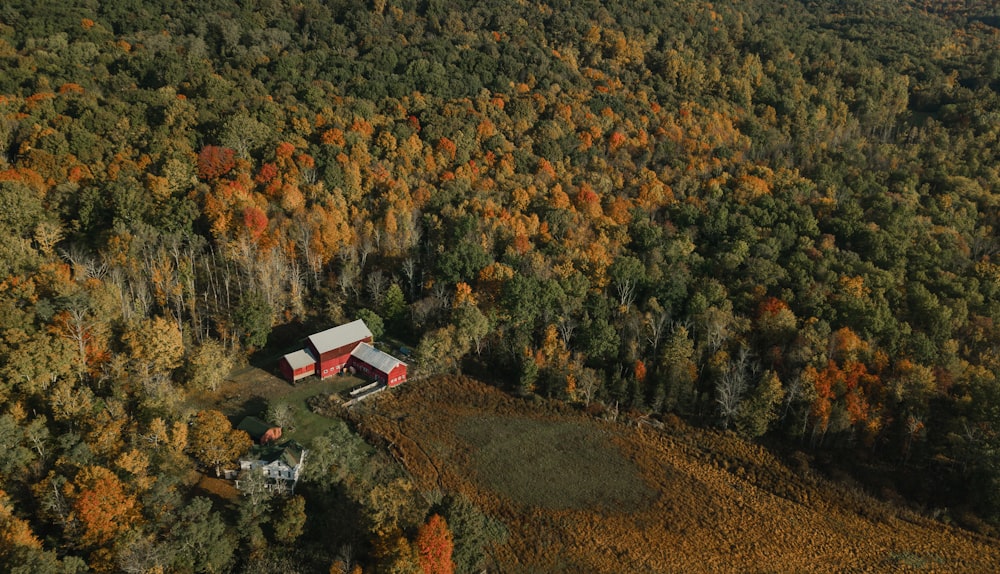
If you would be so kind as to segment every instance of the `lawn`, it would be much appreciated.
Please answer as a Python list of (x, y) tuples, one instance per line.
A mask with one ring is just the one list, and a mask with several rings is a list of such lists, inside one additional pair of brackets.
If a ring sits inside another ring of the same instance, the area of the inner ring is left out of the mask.
[(312, 377), (299, 382), (295, 387), (291, 387), (288, 393), (274, 399), (291, 405), (295, 408), (295, 422), (294, 429), (283, 436), (293, 439), (306, 446), (317, 436), (323, 434), (330, 424), (330, 418), (311, 412), (307, 403), (309, 398), (319, 395), (330, 395), (337, 394), (365, 383), (362, 379), (356, 377), (344, 375), (330, 378), (322, 381)]
[(312, 377), (300, 380), (294, 385), (262, 369), (252, 366), (234, 370), (229, 376), (221, 389), (214, 393), (205, 393), (190, 399), (190, 406), (195, 409), (215, 408), (226, 414), (235, 426), (244, 416), (256, 416), (264, 419), (267, 406), (274, 403), (287, 403), (295, 409), (294, 430), (285, 429), (284, 437), (293, 439), (306, 446), (313, 438), (323, 433), (330, 424), (330, 419), (312, 412), (306, 402), (312, 396), (336, 394), (365, 383), (362, 379), (347, 375), (333, 377), (323, 380)]

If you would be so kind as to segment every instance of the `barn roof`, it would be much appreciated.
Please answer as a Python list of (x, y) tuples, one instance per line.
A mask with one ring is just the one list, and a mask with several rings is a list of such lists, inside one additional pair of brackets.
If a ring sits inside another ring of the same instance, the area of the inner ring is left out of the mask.
[(362, 340), (373, 336), (371, 332), (362, 319), (359, 319), (352, 322), (342, 325), (311, 335), (308, 339), (317, 351), (321, 354)]
[(366, 343), (360, 343), (354, 350), (351, 355), (383, 373), (387, 374), (394, 368), (401, 364), (406, 364), (398, 359), (388, 354), (381, 351)]
[(293, 370), (297, 370), (303, 368), (315, 365), (316, 361), (309, 349), (303, 349), (298, 351), (284, 355), (285, 360)]

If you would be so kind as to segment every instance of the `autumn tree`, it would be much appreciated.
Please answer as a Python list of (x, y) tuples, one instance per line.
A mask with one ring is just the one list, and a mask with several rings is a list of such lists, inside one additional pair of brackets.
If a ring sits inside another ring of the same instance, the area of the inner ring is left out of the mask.
[(7, 564), (12, 564), (19, 559), (22, 553), (41, 550), (42, 546), (41, 542), (33, 533), (29, 524), (13, 514), (9, 499), (6, 493), (0, 489), (0, 560)]
[(160, 317), (155, 317), (137, 323), (128, 330), (122, 339), (128, 347), (134, 374), (144, 387), (148, 405), (166, 405), (177, 399), (170, 377), (172, 371), (180, 365), (184, 352), (182, 336), (177, 323)]
[(420, 568), (424, 574), (452, 574), (454, 570), (454, 564), (452, 560), (452, 555), (454, 547), (453, 537), (444, 518), (437, 514), (433, 514), (428, 520), (418, 531), (414, 544), (419, 557)]
[(226, 349), (221, 343), (214, 339), (206, 339), (189, 354), (186, 370), (188, 387), (195, 390), (214, 391), (222, 384), (234, 364), (232, 352)]
[(138, 501), (127, 491), (125, 484), (111, 471), (101, 466), (88, 466), (80, 471), (72, 484), (68, 485), (66, 494), (68, 499), (72, 500), (72, 517), (80, 523), (82, 532), (79, 542), (83, 547), (96, 547), (105, 545), (138, 524), (141, 508)]
[(282, 544), (291, 545), (301, 536), (304, 530), (306, 521), (306, 500), (301, 496), (296, 495), (285, 500), (280, 512), (274, 523), (274, 533), (276, 541)]
[(225, 147), (213, 146), (209, 145), (204, 147), (198, 154), (198, 173), (199, 177), (205, 180), (212, 180), (227, 174), (236, 166), (236, 155), (233, 149)]
[(776, 421), (779, 415), (779, 408), (784, 398), (785, 393), (780, 380), (774, 371), (766, 371), (756, 386), (750, 392), (736, 416), (736, 429), (739, 434), (749, 438), (755, 438), (761, 436), (767, 432), (772, 423)]
[(250, 449), (252, 442), (249, 436), (243, 431), (233, 429), (231, 423), (221, 412), (214, 410), (205, 410), (197, 412), (191, 426), (189, 451), (198, 462), (207, 467), (214, 469), (217, 476), (221, 475), (223, 466), (236, 460)]
[(429, 332), (422, 337), (414, 353), (415, 360), (422, 373), (429, 374), (453, 372), (459, 369), (461, 359), (468, 351), (472, 343), (470, 339), (459, 338), (457, 328), (453, 325), (446, 326)]

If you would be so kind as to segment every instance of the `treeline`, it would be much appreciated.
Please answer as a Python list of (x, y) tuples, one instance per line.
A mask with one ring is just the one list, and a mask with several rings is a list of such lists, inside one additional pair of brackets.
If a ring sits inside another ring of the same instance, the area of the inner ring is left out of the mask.
[(415, 347), (418, 372), (488, 371), (511, 390), (608, 409), (676, 415), (757, 437), (770, 433), (807, 449), (870, 454), (910, 480), (907, 493), (928, 505), (973, 508), (991, 524), (1000, 519), (998, 437), (998, 172), (1000, 39), (988, 16), (944, 19), (905, 2), (532, 3), (482, 2), (163, 2), (9, 2), (0, 9), (0, 286), (0, 389), (6, 444), (24, 455), (2, 469), (11, 507), (43, 538), (25, 547), (57, 549), (105, 567), (124, 555), (111, 537), (92, 548), (75, 544), (68, 514), (42, 510), (66, 495), (58, 484), (102, 480), (136, 481), (134, 466), (114, 466), (155, 420), (169, 426), (190, 420), (189, 394), (217, 389), (226, 368), (249, 351), (293, 343), (272, 335), (275, 326), (300, 323), (312, 328), (363, 316)]

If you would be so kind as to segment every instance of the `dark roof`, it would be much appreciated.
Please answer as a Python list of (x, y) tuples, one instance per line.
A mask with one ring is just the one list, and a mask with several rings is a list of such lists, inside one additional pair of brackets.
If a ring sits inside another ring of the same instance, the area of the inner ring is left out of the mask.
[(241, 421), (237, 427), (238, 430), (243, 430), (256, 442), (273, 426), (262, 420), (254, 416), (247, 416)]
[(306, 451), (300, 444), (293, 440), (289, 440), (277, 445), (256, 446), (251, 449), (249, 456), (264, 463), (269, 464), (280, 459), (290, 467), (294, 468), (301, 462), (303, 453)]

